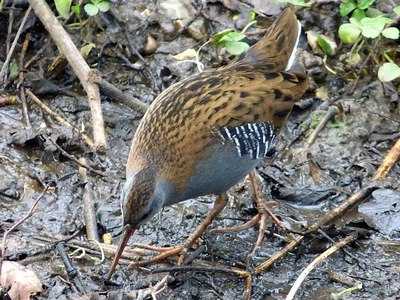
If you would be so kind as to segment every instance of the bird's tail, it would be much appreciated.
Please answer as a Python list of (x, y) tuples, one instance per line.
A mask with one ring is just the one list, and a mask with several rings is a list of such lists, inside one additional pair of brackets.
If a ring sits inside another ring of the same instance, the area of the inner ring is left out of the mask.
[(242, 61), (250, 64), (258, 68), (261, 68), (268, 72), (288, 71), (292, 67), (296, 57), (296, 53), (301, 31), (301, 25), (292, 9), (290, 8), (286, 8), (268, 29), (264, 37), (249, 49)]

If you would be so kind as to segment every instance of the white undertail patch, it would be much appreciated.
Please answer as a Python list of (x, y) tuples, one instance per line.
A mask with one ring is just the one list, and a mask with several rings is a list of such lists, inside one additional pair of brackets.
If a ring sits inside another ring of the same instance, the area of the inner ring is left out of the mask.
[(298, 21), (297, 20), (298, 24), (298, 29), (297, 38), (291, 54), (290, 56), (286, 67), (285, 70), (286, 71), (290, 70), (294, 63), (296, 58), (296, 54), (301, 33), (302, 29), (301, 23)]

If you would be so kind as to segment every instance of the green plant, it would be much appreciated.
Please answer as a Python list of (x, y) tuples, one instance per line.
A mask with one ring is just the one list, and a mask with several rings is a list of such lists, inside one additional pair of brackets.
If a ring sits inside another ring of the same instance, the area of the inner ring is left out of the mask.
[(54, 0), (55, 6), (57, 11), (59, 15), (65, 19), (66, 19), (69, 17), (72, 1), (73, 0)]
[(228, 29), (215, 34), (212, 38), (212, 43), (216, 46), (222, 48), (226, 48), (227, 52), (233, 55), (239, 55), (248, 50), (249, 46), (246, 42), (243, 42), (243, 40), (246, 36), (241, 32), (234, 31), (233, 29)]
[(90, 3), (85, 4), (84, 9), (86, 13), (90, 16), (94, 16), (98, 14), (100, 12), (107, 12), (110, 8), (110, 2), (109, 2), (106, 0), (91, 0)]
[[(54, 0), (55, 6), (57, 11), (59, 15), (65, 19), (69, 18), (71, 11), (79, 18), (81, 14), (81, 4), (72, 4), (72, 0)], [(84, 7), (85, 12), (90, 16), (94, 16), (101, 12), (107, 12), (110, 8), (110, 2), (107, 0), (90, 0), (90, 2), (85, 4)]]
[[(372, 6), (376, 0), (342, 0), (339, 9), (341, 17), (349, 17), (349, 22), (341, 24), (338, 30), (338, 34), (341, 41), (345, 44), (353, 45), (349, 58), (359, 57), (358, 51), (360, 51), (365, 43), (365, 40), (371, 39), (375, 41), (375, 45), (378, 46), (382, 39), (396, 40), (400, 38), (400, 33), (399, 29), (391, 25), (394, 21), (394, 16), (386, 15)], [(389, 62), (380, 66), (378, 73), (378, 78), (382, 81), (390, 81), (399, 77), (400, 77), (400, 67), (385, 53), (385, 57)], [(394, 8), (394, 13), (398, 15), (400, 14), (400, 6)]]

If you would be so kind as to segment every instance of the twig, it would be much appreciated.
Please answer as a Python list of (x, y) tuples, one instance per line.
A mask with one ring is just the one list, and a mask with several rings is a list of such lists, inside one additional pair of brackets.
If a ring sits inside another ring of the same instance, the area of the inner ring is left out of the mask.
[(43, 45), (42, 48), (37, 51), (32, 58), (25, 63), (24, 68), (25, 69), (27, 69), (37, 58), (38, 60), (38, 58), (46, 49), (48, 44), (48, 40), (46, 40)]
[(259, 274), (270, 268), (275, 262), (279, 260), (296, 247), (304, 238), (304, 236), (296, 235), (292, 241), (290, 242), (283, 248), (279, 251), (275, 253), (268, 259), (259, 265), (255, 268), (255, 274)]
[(397, 140), (397, 141), (390, 150), (387, 154), (382, 163), (376, 172), (373, 178), (375, 180), (380, 180), (387, 176), (389, 172), (400, 158), (400, 139)]
[(335, 116), (338, 112), (339, 111), (337, 107), (335, 106), (330, 106), (327, 112), (318, 125), (309, 137), (306, 143), (307, 150), (313, 143), (314, 143), (318, 135), (328, 122), (329, 120)]
[(2, 240), (1, 250), (0, 263), (0, 278), (1, 276), (2, 264), (3, 260), (6, 255), (7, 247), (7, 238), (9, 234), (24, 222), (30, 217), (32, 216), (36, 207), (47, 191), (49, 187), (46, 187), (38, 197), (35, 201), (30, 209), (26, 215), (10, 227), (5, 233)]
[(26, 92), (31, 99), (43, 110), (48, 114), (51, 116), (58, 122), (62, 125), (70, 128), (78, 134), (82, 136), (83, 139), (89, 147), (93, 149), (95, 147), (94, 143), (90, 137), (83, 133), (77, 128), (71, 124), (58, 114), (52, 110), (37, 97), (29, 90), (26, 90)]
[(356, 239), (356, 235), (350, 235), (333, 245), (313, 260), (301, 273), (294, 283), (286, 298), (286, 300), (292, 300), (302, 283), (311, 271), (319, 264), (332, 254), (339, 250), (340, 249), (344, 246), (353, 241)]
[[(87, 173), (84, 167), (79, 168), (79, 173), (82, 181), (85, 183), (83, 197), (82, 195), (83, 205), (83, 211), (86, 228), (86, 234), (88, 240), (92, 240), (99, 241), (99, 237), (97, 225), (96, 213), (93, 194), (92, 185), (88, 178)], [(79, 161), (83, 164), (86, 164), (86, 160), (82, 157)]]
[(55, 248), (60, 256), (63, 263), (65, 267), (69, 280), (72, 281), (80, 293), (84, 294), (86, 292), (81, 281), (78, 270), (74, 267), (70, 258), (67, 252), (65, 251), (64, 242), (61, 242), (56, 244)]
[(96, 72), (92, 72), (91, 77), (91, 78), (95, 83), (99, 84), (102, 91), (107, 95), (112, 98), (121, 102), (125, 105), (136, 111), (140, 112), (145, 113), (148, 107), (148, 105), (140, 101), (126, 93), (124, 93), (119, 89), (110, 83), (106, 80), (102, 78)]
[(49, 140), (64, 156), (73, 161), (81, 167), (86, 169), (93, 173), (103, 177), (107, 176), (102, 172), (93, 168), (89, 165), (88, 165), (86, 161), (82, 161), (78, 159), (74, 156), (70, 154), (60, 146), (54, 141), (50, 138), (46, 140)]
[(23, 30), (23, 28), (32, 9), (31, 5), (25, 13), (15, 37), (10, 49), (10, 50), (7, 55), (6, 59), (0, 71), (0, 87), (1, 87), (5, 84), (8, 70), (8, 66), (16, 46), (20, 36)]
[(25, 90), (26, 89), (22, 88), (20, 90), (20, 97), (22, 105), (22, 109), (25, 123), (26, 129), (26, 130), (30, 131), (32, 129), (28, 112), (28, 108), (25, 94)]
[(22, 84), (24, 80), (24, 70), (23, 68), (24, 60), (29, 44), (31, 34), (28, 32), (25, 36), (25, 37), (20, 55), (19, 66), (20, 66), (19, 75), (19, 79), (17, 85), (17, 89), (19, 89)]
[[(9, 53), (10, 49), (11, 35), (14, 22), (15, 0), (14, 2), (13, 0), (11, 7), (10, 6), (8, 25), (7, 35), (6, 42), (6, 53)], [(0, 12), (2, 8), (0, 4)], [(1, 1), (0, 3), (2, 3)]]
[(378, 188), (378, 185), (371, 184), (355, 193), (344, 201), (338, 206), (331, 210), (320, 218), (317, 222), (312, 225), (307, 229), (306, 233), (316, 232), (321, 226), (325, 225), (333, 220), (339, 216), (343, 214), (344, 211), (360, 202), (369, 196), (372, 192)]
[(33, 9), (49, 33), (61, 53), (65, 56), (81, 83), (87, 94), (92, 118), (92, 127), (94, 143), (94, 150), (102, 150), (106, 149), (106, 140), (99, 89), (97, 85), (89, 80), (89, 75), (91, 70), (89, 66), (86, 62), (68, 34), (64, 29), (52, 12), (47, 3), (43, 0), (28, 0)]
[(244, 270), (233, 268), (224, 267), (208, 266), (177, 266), (179, 267), (162, 268), (154, 270), (151, 270), (151, 274), (152, 273), (179, 272), (202, 272), (221, 273), (239, 276), (241, 278), (245, 280), (245, 285), (243, 295), (243, 299), (250, 300), (251, 298), (252, 277), (250, 273)]

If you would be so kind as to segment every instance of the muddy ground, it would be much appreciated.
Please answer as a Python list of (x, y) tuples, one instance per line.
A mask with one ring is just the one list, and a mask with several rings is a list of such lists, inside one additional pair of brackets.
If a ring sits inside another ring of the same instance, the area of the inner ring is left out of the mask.
[[(40, 242), (40, 237), (67, 237), (82, 229), (84, 222), (82, 211), (82, 199), (85, 183), (79, 175), (78, 165), (59, 150), (51, 141), (75, 157), (85, 157), (91, 166), (105, 173), (105, 178), (91, 173), (88, 179), (93, 185), (100, 234), (109, 233), (116, 237), (120, 232), (121, 216), (119, 205), (119, 195), (131, 139), (142, 115), (103, 95), (102, 104), (109, 147), (105, 155), (93, 154), (75, 133), (59, 124), (28, 100), (28, 113), (31, 129), (27, 128), (20, 98), (0, 106), (0, 230), (1, 234), (28, 211), (45, 186), (50, 187), (33, 215), (8, 237), (8, 259), (23, 261), (37, 273), (45, 290), (36, 299), (77, 299), (82, 295), (70, 281), (57, 251), (46, 251), (44, 257), (33, 259), (32, 254), (50, 243)], [(310, 90), (295, 108), (280, 141), (274, 158), (260, 166), (259, 171), (263, 178), (267, 198), (278, 202), (274, 211), (289, 226), (297, 226), (314, 220), (368, 183), (388, 150), (399, 137), (400, 127), (399, 103), (394, 84), (382, 85), (376, 78), (376, 67), (372, 66), (360, 71), (356, 65), (351, 71), (343, 67), (340, 57), (349, 48), (341, 47), (337, 55), (327, 60), (331, 68), (342, 70), (335, 75), (325, 69), (321, 54), (314, 53), (304, 41), (302, 54), (311, 79)], [(95, 44), (86, 60), (108, 80), (125, 92), (147, 103), (151, 103), (159, 92), (174, 83), (198, 71), (194, 63), (177, 61), (172, 56), (191, 48), (198, 49), (212, 34), (227, 28), (241, 29), (247, 24), (251, 5), (236, 1), (208, 1), (203, 7), (195, 1), (116, 1), (112, 3), (112, 12), (91, 18), (82, 27), (66, 25), (77, 46)], [(331, 281), (328, 272), (334, 271), (360, 281), (363, 289), (345, 294), (344, 299), (400, 299), (400, 202), (398, 195), (400, 168), (397, 164), (382, 187), (368, 201), (393, 201), (392, 209), (385, 210), (378, 216), (379, 222), (355, 209), (325, 231), (336, 241), (355, 231), (360, 232), (357, 241), (346, 247), (347, 252), (337, 252), (312, 271), (300, 289), (296, 299), (327, 299), (349, 286)], [(87, 133), (91, 134), (90, 111), (78, 81), (64, 61), (55, 63), (59, 53), (37, 18), (31, 14), (15, 51), (15, 64), (20, 67), (18, 59), (25, 36), (30, 33), (30, 42), (24, 61), (28, 61), (39, 51), (43, 51), (24, 72), (23, 87), (29, 88), (54, 110)], [(275, 235), (267, 234), (262, 246), (251, 259), (246, 259), (257, 239), (257, 227), (238, 233), (205, 235), (202, 242), (206, 246), (193, 263), (200, 260), (251, 270), (283, 247), (286, 243)], [(167, 246), (182, 243), (200, 222), (213, 203), (214, 197), (204, 197), (167, 208), (139, 230), (131, 242)], [(332, 244), (319, 234), (309, 237), (295, 250), (261, 274), (252, 277), (252, 299), (283, 299), (302, 270), (319, 254)], [(231, 275), (197, 272), (175, 273), (167, 288), (157, 295), (157, 299), (241, 299), (244, 287), (243, 280)], [(88, 253), (80, 258), (72, 257), (73, 265), (79, 270), (84, 290), (87, 294), (113, 290), (115, 299), (121, 299), (123, 293), (148, 287), (158, 282), (162, 274), (154, 275), (121, 267), (113, 277), (114, 285), (102, 286), (102, 278), (109, 269), (110, 258), (99, 264), (98, 255)], [(248, 186), (241, 183), (230, 191), (230, 203), (214, 223), (213, 228), (238, 225), (252, 218), (256, 213)], [(332, 0), (297, 11), (304, 29), (329, 34), (335, 32), (339, 23), (338, 4)], [(340, 111), (321, 132), (310, 149), (311, 156), (304, 156), (306, 141), (328, 109), (327, 101), (334, 100)], [(217, 52), (211, 44), (201, 51), (200, 61), (207, 67), (215, 67), (229, 62), (228, 56)], [(0, 66), (6, 56), (7, 27), (10, 21), (11, 1), (0, 14)], [(262, 15), (279, 13), (280, 6), (258, 1), (258, 28), (250, 28), (251, 33), (270, 23), (273, 18)], [(25, 1), (17, 1), (14, 9), (14, 20), (11, 36), (12, 41), (27, 7)], [(21, 96), (17, 78), (8, 81), (0, 97), (9, 99)], [(143, 60), (130, 51), (129, 43), (143, 54)], [(261, 34), (250, 34), (249, 43), (255, 42)], [(269, 229), (285, 236), (270, 224)], [(83, 232), (75, 239), (86, 240)], [(157, 44), (147, 41), (150, 34)], [(74, 249), (65, 246), (70, 255)]]

